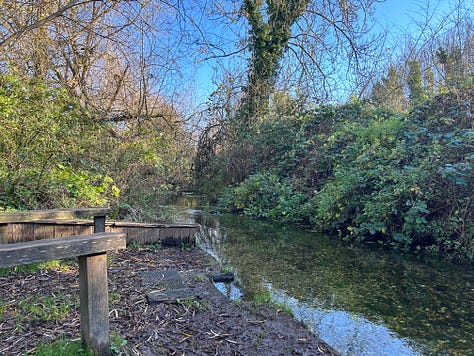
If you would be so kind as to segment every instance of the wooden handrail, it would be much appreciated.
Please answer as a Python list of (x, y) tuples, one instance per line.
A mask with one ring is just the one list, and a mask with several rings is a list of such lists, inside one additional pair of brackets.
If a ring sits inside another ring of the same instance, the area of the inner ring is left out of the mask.
[(105, 233), (105, 216), (111, 212), (109, 208), (93, 208), (89, 209), (78, 209), (0, 213), (0, 223), (6, 224), (17, 222), (25, 222), (46, 219), (68, 219), (94, 216), (94, 234), (83, 235), (19, 242), (8, 244), (0, 244), (0, 267), (8, 267), (65, 258), (78, 256), (79, 268), (81, 334), (84, 347), (94, 354), (105, 356), (111, 355), (109, 328), (108, 292), (107, 281), (107, 251), (122, 249), (126, 248), (126, 233)]
[(126, 248), (126, 233), (97, 233), (98, 234), (72, 236), (53, 239), (45, 239), (7, 244), (0, 244), (0, 268), (3, 268), (53, 260), (81, 256), (97, 254)]

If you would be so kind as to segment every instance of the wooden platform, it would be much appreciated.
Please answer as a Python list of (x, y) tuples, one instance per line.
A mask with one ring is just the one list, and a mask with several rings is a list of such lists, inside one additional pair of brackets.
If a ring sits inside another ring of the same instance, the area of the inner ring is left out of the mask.
[[(77, 235), (81, 235), (92, 234), (94, 230), (94, 222), (87, 220), (51, 220), (46, 219), (27, 222), (22, 221), (8, 222), (0, 222), (0, 243), (10, 243), (35, 240), (46, 238), (56, 238)], [(131, 242), (150, 243), (158, 243), (168, 246), (179, 246), (183, 244), (195, 245), (195, 238), (200, 228), (200, 224), (176, 224), (154, 223), (116, 222), (106, 222), (106, 232), (125, 232), (127, 243)]]

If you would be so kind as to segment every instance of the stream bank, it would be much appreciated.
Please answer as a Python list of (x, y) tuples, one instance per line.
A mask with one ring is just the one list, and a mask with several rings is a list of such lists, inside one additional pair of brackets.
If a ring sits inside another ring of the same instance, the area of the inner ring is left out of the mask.
[(304, 230), (298, 227), (264, 221), (259, 221), (236, 215), (212, 215), (199, 210), (199, 199), (184, 197), (178, 204), (190, 214), (189, 221), (200, 223), (203, 229), (198, 242), (201, 247), (213, 256), (223, 265), (234, 270), (236, 277), (235, 284), (218, 286), (229, 299), (250, 300), (259, 293), (269, 293), (274, 302), (286, 304), (297, 318), (301, 320), (317, 335), (344, 355), (395, 355), (444, 354), (461, 355), (474, 354), (474, 274), (472, 266), (460, 266), (443, 261), (385, 249), (381, 247), (346, 243), (335, 237)]
[[(279, 355), (337, 355), (328, 346), (314, 335), (302, 324), (284, 312), (267, 306), (241, 302), (235, 304), (216, 290), (206, 275), (219, 272), (219, 265), (199, 248), (166, 248), (153, 245), (131, 245), (126, 250), (111, 255), (108, 267), (109, 278), (110, 322), (111, 334), (126, 340), (126, 344), (120, 348), (120, 354), (125, 355)], [(62, 339), (78, 340), (80, 332), (78, 296), (79, 288), (77, 281), (77, 263), (67, 261), (59, 267), (35, 272), (12, 272), (0, 278), (0, 354), (5, 355), (35, 354), (40, 344)], [(177, 270), (185, 283), (197, 298), (176, 303), (148, 303), (146, 296), (149, 290), (142, 282), (143, 272), (155, 270)]]

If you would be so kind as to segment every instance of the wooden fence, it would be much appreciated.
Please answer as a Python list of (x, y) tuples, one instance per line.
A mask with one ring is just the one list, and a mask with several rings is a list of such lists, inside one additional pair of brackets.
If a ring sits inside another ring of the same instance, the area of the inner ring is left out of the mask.
[[(81, 338), (85, 349), (102, 356), (111, 356), (109, 328), (109, 305), (107, 275), (107, 251), (111, 251), (126, 248), (126, 238), (124, 233), (117, 233), (105, 232), (106, 216), (110, 209), (92, 208), (90, 209), (35, 211), (12, 213), (0, 213), (0, 221), (2, 225), (2, 242), (10, 242), (0, 244), (0, 268), (8, 267), (65, 258), (78, 257), (79, 269), (80, 305)], [(64, 236), (50, 236), (47, 232), (53, 230), (38, 228), (38, 235), (34, 234), (35, 230), (34, 226), (37, 219), (81, 218), (86, 216), (93, 216), (94, 220), (91, 224), (92, 233)], [(22, 229), (31, 234), (28, 236), (22, 236), (18, 234)], [(10, 230), (15, 239), (8, 239), (8, 234)], [(16, 228), (18, 223), (22, 228)]]
[[(92, 221), (86, 220), (61, 220), (41, 219), (43, 220), (27, 221), (0, 222), (0, 244), (35, 240), (47, 238), (57, 238), (77, 235), (92, 234), (94, 230), (94, 225)], [(183, 244), (195, 244), (195, 238), (200, 228), (200, 224), (176, 224), (154, 223), (114, 222), (106, 222), (105, 232), (120, 232), (126, 234), (127, 243), (133, 242), (148, 243), (158, 243), (168, 246), (179, 246)]]

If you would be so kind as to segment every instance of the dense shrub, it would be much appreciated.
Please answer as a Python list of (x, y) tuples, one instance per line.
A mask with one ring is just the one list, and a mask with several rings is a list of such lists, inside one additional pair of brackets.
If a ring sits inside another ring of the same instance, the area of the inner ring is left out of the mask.
[(296, 223), (303, 223), (303, 218), (299, 209), (306, 199), (304, 195), (300, 193), (294, 193), (292, 188), (286, 182), (281, 180), (277, 175), (266, 172), (251, 175), (243, 182), (237, 186), (231, 189), (219, 199), (219, 204), (222, 208), (239, 213), (260, 218), (265, 218)]
[(175, 186), (188, 181), (191, 152), (186, 139), (186, 134), (180, 124), (165, 122), (161, 116), (151, 117), (129, 118), (121, 123), (102, 117), (96, 117), (85, 110), (66, 91), (33, 79), (23, 79), (13, 75), (0, 75), (0, 147), (2, 154), (0, 158), (0, 210), (58, 208), (110, 205), (114, 209), (116, 218), (153, 221), (163, 218), (160, 206), (175, 190)]
[(474, 125), (472, 109), (474, 96), (471, 89), (463, 93), (441, 95), (415, 108), (407, 115), (378, 110), (366, 104), (357, 103), (336, 107), (325, 106), (300, 115), (268, 119), (260, 124), (254, 142), (256, 172), (239, 185), (229, 191), (222, 202), (225, 207), (253, 216), (281, 220), (282, 206), (291, 206), (291, 212), (285, 220), (308, 224), (321, 230), (337, 234), (345, 238), (363, 241), (376, 241), (399, 248), (422, 250), (473, 260), (474, 251)]
[(94, 125), (85, 111), (63, 90), (49, 87), (43, 83), (36, 80), (21, 80), (12, 75), (0, 76), (0, 147), (2, 154), (0, 161), (0, 209), (21, 209), (103, 205), (111, 198), (117, 195), (118, 191), (107, 172), (90, 162), (86, 152), (91, 148), (96, 132)]

